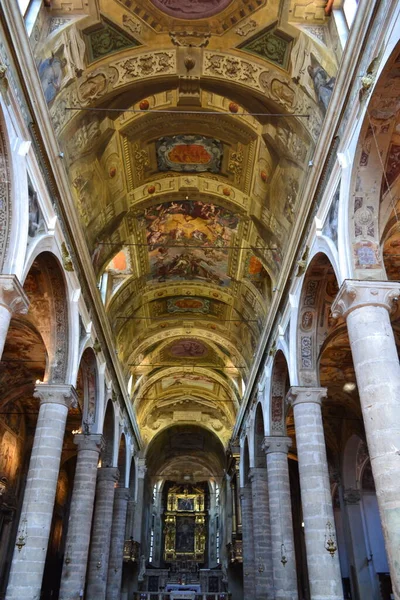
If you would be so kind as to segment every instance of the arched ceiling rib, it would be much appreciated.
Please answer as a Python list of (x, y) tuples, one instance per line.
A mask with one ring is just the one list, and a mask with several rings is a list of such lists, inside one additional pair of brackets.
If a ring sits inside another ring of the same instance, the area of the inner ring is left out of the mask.
[[(65, 159), (72, 190), (115, 339), (117, 352), (130, 384), (132, 398), (145, 442), (149, 442), (165, 425), (199, 423), (227, 443), (257, 346), (299, 205), (307, 162), (319, 133), (337, 64), (326, 43), (325, 17), (319, 1), (285, 3), (260, 1), (245, 3), (235, 0), (179, 0), (100, 1), (97, 8), (89, 1), (87, 14), (73, 2), (72, 14), (34, 47), (45, 94)], [(62, 16), (62, 6), (54, 2), (50, 11), (54, 18)], [(51, 88), (46, 74), (59, 77)], [(326, 81), (322, 94), (317, 75)]]

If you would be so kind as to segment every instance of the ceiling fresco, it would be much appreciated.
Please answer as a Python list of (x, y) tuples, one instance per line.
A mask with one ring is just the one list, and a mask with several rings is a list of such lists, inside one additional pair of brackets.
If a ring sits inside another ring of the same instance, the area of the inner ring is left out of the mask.
[(116, 350), (129, 387), (144, 443), (148, 445), (159, 432), (173, 425), (206, 429), (227, 445), (259, 342), (299, 210), (311, 158), (332, 92), (338, 65), (323, 0), (270, 1), (200, 0), (90, 0), (85, 8), (76, 0), (68, 4), (68, 11), (56, 0), (42, 12), (42, 30), (32, 37), (33, 51), (79, 217), (85, 235), (99, 289), (115, 339)]
[(144, 221), (146, 226), (146, 237), (149, 250), (150, 276), (153, 281), (162, 282), (169, 280), (191, 280), (198, 279), (218, 285), (229, 285), (228, 268), (229, 245), (237, 231), (239, 219), (230, 211), (212, 204), (186, 201), (161, 204), (145, 211)]

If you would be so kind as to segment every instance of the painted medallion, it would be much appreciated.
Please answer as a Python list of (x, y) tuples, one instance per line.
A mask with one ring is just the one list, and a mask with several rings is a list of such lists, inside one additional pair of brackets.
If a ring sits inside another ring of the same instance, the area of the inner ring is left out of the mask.
[(219, 140), (207, 138), (203, 136), (195, 135), (177, 135), (159, 139), (156, 144), (156, 148), (158, 167), (160, 171), (191, 172), (205, 172), (220, 173), (223, 150), (222, 144)]

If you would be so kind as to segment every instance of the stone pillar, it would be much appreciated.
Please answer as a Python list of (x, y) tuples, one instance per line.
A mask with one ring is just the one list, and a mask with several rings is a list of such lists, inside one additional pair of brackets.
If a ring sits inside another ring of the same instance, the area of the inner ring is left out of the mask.
[(242, 518), (242, 533), (243, 555), (243, 578), (244, 600), (254, 600), (255, 596), (255, 580), (254, 557), (253, 528), (253, 521), (252, 492), (250, 484), (248, 484), (242, 488), (240, 494)]
[[(264, 438), (263, 447), (266, 453), (268, 482), (269, 508), (272, 517), (270, 521), (271, 527), (271, 541), (274, 589), (276, 600), (298, 600), (296, 561), (294, 545), (290, 486), (288, 463), (288, 451), (292, 443), (290, 437), (271, 436)], [(283, 556), (287, 563), (282, 562)]]
[(112, 520), (113, 512), (115, 486), (119, 476), (119, 472), (117, 468), (111, 467), (102, 467), (98, 469), (97, 476), (96, 497), (89, 557), (87, 580), (87, 587), (86, 600), (105, 600), (107, 582)]
[(254, 530), (253, 534), (254, 544), (255, 588), (255, 600), (274, 600), (273, 572), (272, 561), (271, 533), (267, 471), (267, 468), (253, 468), (250, 472), (250, 478), (252, 490), (253, 524)]
[(40, 400), (40, 406), (26, 484), (17, 538), (22, 536), (25, 543), (20, 551), (15, 547), (6, 596), (7, 600), (38, 600), (40, 596), (44, 568), (51, 526), (67, 416), (69, 407), (77, 400), (75, 390), (71, 385), (59, 384), (41, 384), (35, 387), (34, 396)]
[(129, 498), (129, 489), (125, 488), (116, 488), (115, 491), (111, 537), (109, 564), (106, 596), (107, 600), (120, 600), (121, 594), (122, 573), (123, 563), (123, 555), (128, 504)]
[(60, 600), (76, 600), (84, 592), (91, 531), (99, 456), (103, 440), (101, 435), (92, 434), (88, 435), (80, 434), (74, 436), (74, 442), (78, 447), (76, 468), (70, 510), (63, 568), (59, 596)]
[(136, 505), (134, 513), (133, 535), (133, 539), (141, 545), (143, 532), (142, 529), (143, 505), (144, 486), (144, 482), (147, 470), (147, 468), (145, 465), (145, 459), (138, 459), (137, 468), (137, 484)]
[(1, 359), (11, 319), (14, 314), (25, 314), (28, 312), (29, 302), (20, 283), (15, 275), (0, 275), (0, 359)]
[(396, 599), (400, 598), (400, 446), (400, 369), (397, 350), (389, 315), (393, 300), (400, 296), (400, 286), (397, 282), (361, 281), (345, 280), (332, 306), (333, 317), (346, 317), (347, 326), (367, 440), (389, 565), (394, 595)]
[(311, 600), (343, 600), (343, 593), (338, 551), (331, 557), (325, 546), (326, 537), (329, 531), (327, 524), (330, 523), (337, 545), (325, 443), (321, 407), (322, 398), (326, 396), (326, 388), (292, 387), (288, 393), (293, 406), (295, 427), (304, 527)]
[(369, 551), (367, 549), (361, 504), (361, 493), (359, 489), (347, 488), (344, 492), (344, 501), (346, 513), (346, 526), (351, 542), (351, 548), (352, 560), (354, 567), (354, 573), (356, 581), (352, 582), (357, 586), (357, 593), (359, 598), (363, 600), (373, 600), (380, 597), (379, 584), (377, 577), (371, 573), (370, 560)]

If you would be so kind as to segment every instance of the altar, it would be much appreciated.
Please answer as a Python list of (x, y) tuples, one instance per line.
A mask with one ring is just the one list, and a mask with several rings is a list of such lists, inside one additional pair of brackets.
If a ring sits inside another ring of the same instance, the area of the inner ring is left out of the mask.
[(170, 600), (195, 600), (196, 594), (201, 593), (201, 589), (200, 585), (196, 584), (183, 585), (179, 584), (167, 584), (165, 591), (170, 594)]

